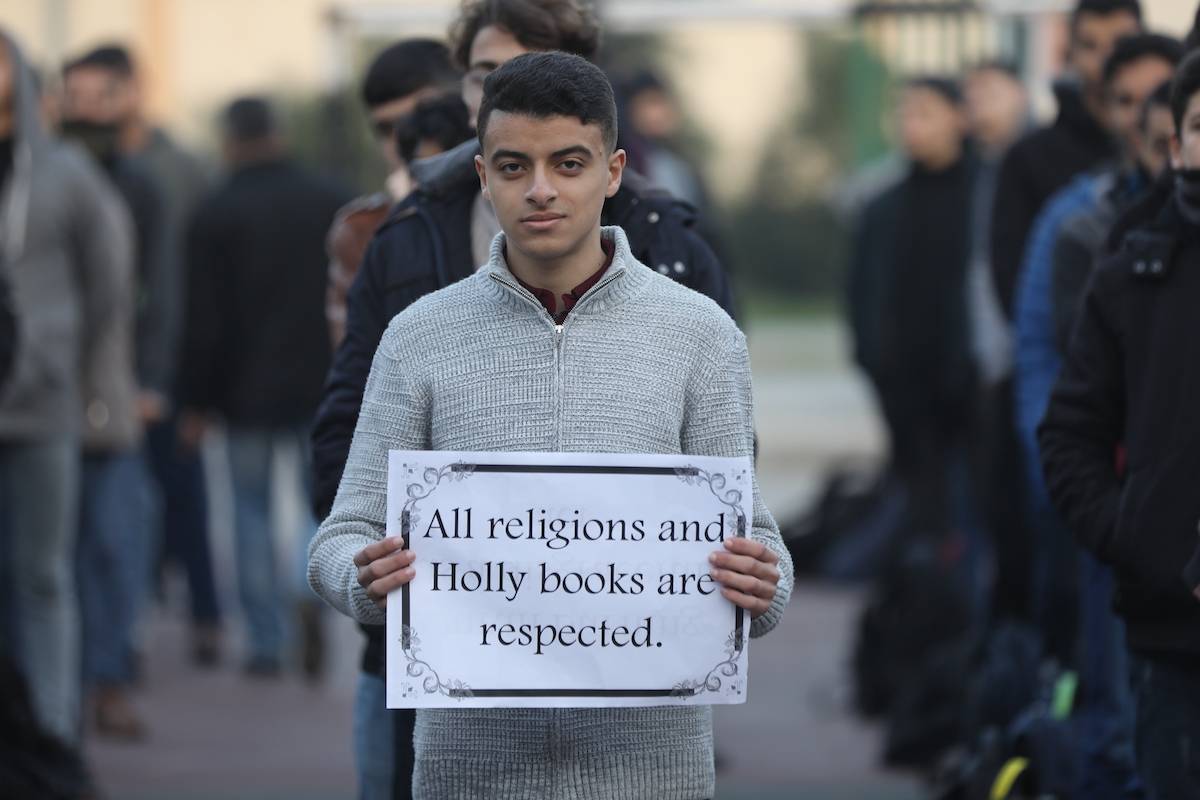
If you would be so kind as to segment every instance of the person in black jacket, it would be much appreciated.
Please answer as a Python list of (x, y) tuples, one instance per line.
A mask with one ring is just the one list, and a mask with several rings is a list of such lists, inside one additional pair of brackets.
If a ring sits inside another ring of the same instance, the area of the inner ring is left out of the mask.
[(0, 390), (5, 385), (14, 361), (18, 344), (16, 319), (7, 277), (0, 272)]
[(1139, 0), (1078, 0), (1070, 19), (1070, 36), (1067, 60), (1069, 76), (1054, 86), (1060, 111), (1053, 125), (1033, 131), (1012, 146), (1001, 165), (992, 215), (991, 268), (997, 294), (1008, 317), (1012, 318), (1015, 291), (1027, 239), (1037, 215), (1047, 200), (1075, 176), (1117, 156), (1116, 148), (1103, 123), (1104, 93), (1103, 66), (1117, 40), (1141, 30), (1141, 10)]
[[(288, 159), (269, 106), (262, 98), (243, 98), (232, 103), (224, 115), (224, 148), (232, 173), (199, 207), (189, 234), (187, 312), (180, 383), (181, 433), (187, 446), (196, 446), (210, 418), (220, 416), (226, 425), (233, 485), (239, 589), (249, 634), (248, 674), (271, 677), (281, 671), (285, 629), (280, 598), (288, 596), (287, 587), (276, 574), (275, 549), (269, 523), (272, 453), (277, 446), (290, 443), (307, 453), (307, 432), (320, 398), (331, 355), (324, 314), (326, 271), (323, 236), (349, 193), (311, 174)], [(315, 637), (306, 637), (306, 668), (313, 677), (320, 667), (311, 657)], [(299, 574), (292, 582), (299, 597), (309, 596), (299, 588)], [(315, 609), (315, 597), (305, 607)]]
[(1178, 70), (1170, 99), (1178, 133), (1172, 140), (1172, 161), (1179, 171), (1175, 191), (1151, 223), (1126, 235), (1120, 252), (1097, 268), (1085, 295), (1063, 369), (1038, 433), (1043, 467), (1052, 500), (1082, 544), (1114, 568), (1117, 581), (1115, 607), (1125, 620), (1135, 694), (1137, 767), (1150, 799), (1195, 800), (1200, 797), (1200, 564), (1200, 491), (1200, 314), (1200, 273), (1195, 268), (1200, 261), (1200, 54), (1193, 54)]
[[(396, 207), (374, 237), (348, 295), (345, 338), (337, 350), (313, 431), (314, 509), (320, 519), (328, 514), (342, 476), (374, 353), (390, 319), (420, 297), (469, 275), (487, 260), (488, 249), (499, 225), (489, 203), (482, 197), (474, 160), (480, 145), (473, 140), (441, 156), (410, 166), (420, 189)], [(509, 59), (530, 51), (560, 50), (593, 59), (599, 45), (599, 29), (589, 10), (575, 0), (474, 0), (464, 5), (451, 30), (452, 51), (459, 66), (467, 70), (462, 91), (474, 124), (486, 75)], [(602, 224), (623, 226), (634, 254), (642, 262), (715, 300), (732, 315), (733, 301), (727, 276), (709, 247), (694, 230), (696, 211), (626, 170), (619, 193), (605, 203)], [(371, 631), (363, 658), (364, 685), (374, 685), (379, 699), (368, 704), (360, 693), (359, 724), (370, 728), (369, 712), (383, 713), (383, 629)], [(396, 713), (393, 798), (407, 796), (412, 760), (411, 714)]]
[(911, 80), (900, 97), (898, 126), (905, 153), (912, 163), (907, 176), (864, 209), (850, 279), (850, 312), (856, 359), (874, 385), (890, 435), (892, 468), (910, 496), (909, 524), (916, 533), (939, 541), (952, 528), (948, 482), (950, 458), (964, 447), (975, 382), (974, 356), (971, 350), (966, 281), (970, 252), (970, 215), (974, 161), (965, 141), (967, 122), (959, 87), (948, 79), (929, 77)]

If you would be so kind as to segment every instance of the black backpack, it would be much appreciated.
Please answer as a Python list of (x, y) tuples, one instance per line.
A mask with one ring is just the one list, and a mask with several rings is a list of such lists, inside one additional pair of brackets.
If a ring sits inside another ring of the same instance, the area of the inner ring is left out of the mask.
[(919, 682), (933, 655), (940, 647), (971, 637), (972, 615), (969, 595), (961, 578), (948, 566), (939, 562), (930, 546), (922, 544), (908, 548), (901, 559), (883, 572), (860, 617), (852, 664), (856, 706), (864, 716), (876, 717), (892, 710), (905, 689)]

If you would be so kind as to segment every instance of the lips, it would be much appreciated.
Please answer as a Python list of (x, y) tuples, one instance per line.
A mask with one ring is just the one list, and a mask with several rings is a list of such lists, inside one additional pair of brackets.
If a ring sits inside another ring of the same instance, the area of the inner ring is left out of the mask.
[(534, 230), (547, 230), (553, 227), (559, 222), (565, 219), (565, 215), (552, 213), (535, 213), (527, 216), (521, 219), (521, 223), (527, 227)]

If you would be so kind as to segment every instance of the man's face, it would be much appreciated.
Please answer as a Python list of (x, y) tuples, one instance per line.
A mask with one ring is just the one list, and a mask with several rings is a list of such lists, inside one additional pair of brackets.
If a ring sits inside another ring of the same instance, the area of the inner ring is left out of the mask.
[(1108, 127), (1121, 145), (1123, 151), (1132, 157), (1135, 151), (1141, 114), (1147, 97), (1162, 84), (1171, 78), (1173, 71), (1172, 65), (1160, 58), (1148, 56), (1129, 63), (1117, 71), (1108, 87), (1107, 104)]
[(1019, 135), (1028, 113), (1025, 89), (1013, 76), (1001, 69), (990, 68), (974, 71), (965, 82), (965, 101), (970, 128), (975, 137), (987, 148), (1003, 149)]
[(137, 93), (132, 80), (105, 68), (87, 66), (74, 68), (65, 77), (63, 111), (64, 117), (82, 120), (99, 124), (122, 125), (132, 120), (136, 113), (137, 103)]
[(532, 261), (555, 262), (581, 250), (599, 223), (603, 202), (618, 190), (625, 161), (625, 151), (610, 152), (599, 125), (582, 123), (577, 117), (555, 116), (542, 119), (519, 114), (496, 111), (490, 114), (481, 156), (475, 157), (484, 195), (491, 201), (509, 245)]
[(948, 100), (936, 91), (921, 87), (911, 87), (904, 90), (899, 107), (899, 128), (902, 146), (906, 154), (915, 162), (933, 168), (947, 165), (954, 160), (961, 151), (966, 122), (964, 114)]
[(1186, 107), (1181, 126), (1176, 136), (1172, 138), (1172, 165), (1178, 169), (1200, 169), (1200, 91), (1192, 94)]
[(1145, 116), (1145, 125), (1138, 131), (1136, 156), (1139, 164), (1149, 176), (1157, 176), (1165, 170), (1169, 162), (1171, 142), (1175, 132), (1174, 122), (1169, 105), (1155, 105), (1148, 109)]
[(489, 74), (500, 66), (513, 58), (531, 51), (519, 42), (513, 34), (495, 25), (482, 28), (476, 35), (470, 47), (468, 70), (463, 81), (463, 99), (468, 108), (470, 124), (475, 127), (482, 99), (484, 81)]
[(1104, 63), (1111, 53), (1116, 41), (1122, 37), (1138, 33), (1142, 27), (1134, 15), (1126, 11), (1109, 14), (1080, 13), (1076, 18), (1068, 54), (1068, 64), (1078, 75), (1083, 85), (1084, 91), (1093, 95), (1100, 91)]
[(636, 94), (629, 103), (629, 114), (631, 126), (641, 135), (653, 141), (667, 141), (677, 133), (682, 124), (679, 110), (671, 97), (663, 90), (656, 88), (648, 88)]
[(397, 150), (395, 131), (400, 120), (412, 113), (421, 101), (439, 94), (438, 87), (428, 86), (420, 89), (410, 94), (370, 108), (368, 113), (371, 125), (381, 152), (391, 172), (404, 165)]

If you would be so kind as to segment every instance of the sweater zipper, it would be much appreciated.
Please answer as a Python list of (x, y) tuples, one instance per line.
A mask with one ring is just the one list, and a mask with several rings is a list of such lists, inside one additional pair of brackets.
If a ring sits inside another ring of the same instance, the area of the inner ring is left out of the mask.
[(611, 271), (596, 283), (576, 305), (561, 324), (555, 321), (538, 300), (522, 287), (507, 280), (493, 272), (491, 277), (509, 289), (515, 292), (528, 303), (536, 307), (541, 313), (542, 317), (550, 323), (553, 329), (555, 386), (554, 390), (555, 442), (556, 451), (561, 451), (563, 447), (563, 437), (565, 378), (565, 368), (564, 349), (566, 328), (574, 317), (576, 311), (591, 300), (597, 291), (618, 278), (622, 271)]

